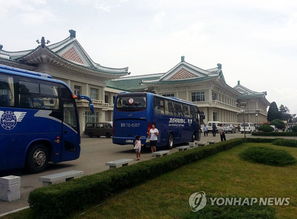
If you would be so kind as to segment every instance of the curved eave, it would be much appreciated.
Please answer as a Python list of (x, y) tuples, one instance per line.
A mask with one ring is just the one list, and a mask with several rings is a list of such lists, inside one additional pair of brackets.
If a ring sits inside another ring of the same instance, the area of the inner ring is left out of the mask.
[(185, 79), (179, 80), (163, 81), (158, 80), (146, 81), (142, 81), (143, 84), (168, 84), (185, 83), (191, 83), (210, 80), (217, 78), (219, 76), (207, 76), (209, 77), (197, 78)]
[(74, 68), (79, 71), (86, 71), (90, 73), (94, 74), (98, 76), (102, 76), (110, 79), (117, 78), (128, 74), (127, 70), (129, 68), (125, 68), (126, 71), (117, 71), (119, 72), (113, 71), (104, 71), (100, 69), (100, 70), (93, 67), (89, 68), (73, 62), (69, 61), (66, 59), (56, 54), (50, 50), (46, 47), (43, 48), (39, 46), (37, 48), (28, 54), (24, 56), (19, 58), (18, 61), (22, 62), (26, 62), (30, 64), (35, 64), (43, 62), (47, 57), (56, 60), (58, 64), (59, 62), (70, 67)]

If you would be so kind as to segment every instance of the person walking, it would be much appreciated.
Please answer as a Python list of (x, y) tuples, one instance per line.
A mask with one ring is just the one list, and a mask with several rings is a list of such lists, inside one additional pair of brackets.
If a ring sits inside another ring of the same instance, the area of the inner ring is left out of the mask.
[(221, 141), (226, 141), (226, 138), (225, 131), (222, 124), (221, 124), (218, 129), (220, 135)]
[(214, 138), (216, 135), (217, 129), (217, 127), (214, 122), (212, 125), (212, 133)]
[(136, 136), (134, 144), (134, 149), (136, 153), (136, 160), (140, 160), (141, 151), (141, 147), (143, 146), (141, 143), (140, 136)]
[(152, 153), (155, 152), (156, 152), (156, 148), (159, 134), (159, 130), (156, 127), (155, 123), (153, 123), (152, 126), (149, 131), (148, 134), (150, 142), (150, 145)]
[(208, 136), (208, 129), (207, 125), (204, 125), (203, 130), (204, 128), (204, 136)]

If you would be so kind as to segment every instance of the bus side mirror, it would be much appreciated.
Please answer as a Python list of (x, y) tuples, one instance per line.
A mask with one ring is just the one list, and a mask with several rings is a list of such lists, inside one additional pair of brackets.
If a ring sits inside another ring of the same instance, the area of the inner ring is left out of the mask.
[(89, 103), (89, 107), (91, 112), (94, 113), (94, 105), (90, 97), (81, 95), (78, 96), (74, 99), (79, 99), (77, 100), (83, 99), (87, 100)]

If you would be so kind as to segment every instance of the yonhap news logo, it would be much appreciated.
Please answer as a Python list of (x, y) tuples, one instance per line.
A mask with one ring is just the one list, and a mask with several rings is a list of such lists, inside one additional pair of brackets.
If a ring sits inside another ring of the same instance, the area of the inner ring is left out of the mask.
[(208, 204), (212, 206), (216, 205), (217, 206), (250, 206), (254, 205), (263, 206), (286, 206), (290, 205), (290, 198), (288, 197), (245, 197), (247, 198), (241, 197), (211, 197), (207, 198), (205, 192), (201, 191), (200, 192), (196, 192), (190, 195), (189, 199), (189, 203), (190, 207), (193, 212), (197, 212), (202, 209)]
[(196, 212), (202, 209), (206, 206), (207, 202), (207, 200), (205, 192), (201, 191), (202, 192), (197, 192), (192, 194), (189, 198), (189, 204), (193, 212)]

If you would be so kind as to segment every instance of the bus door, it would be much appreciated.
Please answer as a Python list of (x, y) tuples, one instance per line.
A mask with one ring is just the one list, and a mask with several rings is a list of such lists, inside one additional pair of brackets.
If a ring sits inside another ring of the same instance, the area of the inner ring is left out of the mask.
[(80, 153), (80, 134), (79, 129), (78, 118), (75, 101), (69, 91), (65, 87), (64, 92), (62, 99), (63, 116), (62, 135), (62, 141), (63, 146), (61, 149), (61, 157), (63, 161), (70, 160), (72, 160), (78, 158)]

